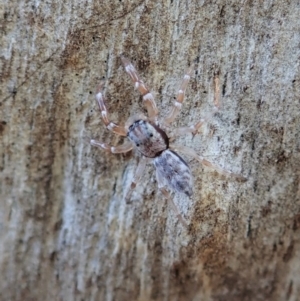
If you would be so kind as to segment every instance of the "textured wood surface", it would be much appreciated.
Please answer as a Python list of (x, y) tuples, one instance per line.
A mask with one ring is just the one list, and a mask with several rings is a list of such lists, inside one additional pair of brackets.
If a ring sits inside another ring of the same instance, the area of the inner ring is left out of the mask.
[[(271, 300), (300, 301), (300, 66), (300, 1), (226, 1), (158, 0), (44, 1), (4, 0), (0, 5), (0, 70), (1, 74), (0, 101), (0, 300), (52, 300), (144, 300)], [(174, 122), (174, 126), (191, 125), (211, 111), (214, 95), (214, 74), (219, 74), (222, 108), (202, 135), (180, 139), (180, 143), (189, 146), (216, 164), (247, 177), (245, 184), (217, 174), (188, 159), (194, 176), (194, 197), (190, 200), (179, 195), (174, 198), (189, 224), (188, 230), (183, 228), (157, 189), (153, 167), (149, 166), (129, 205), (122, 200), (137, 163), (135, 154), (111, 155), (89, 145), (89, 139), (94, 138), (117, 145), (123, 140), (110, 134), (102, 124), (94, 96), (96, 85), (105, 77), (107, 106), (114, 121), (124, 123), (130, 115), (143, 110), (141, 99), (122, 67), (120, 57), (121, 52), (131, 59), (154, 94), (162, 117), (168, 112), (184, 71), (190, 64), (195, 64), (195, 75), (191, 80), (180, 117)]]

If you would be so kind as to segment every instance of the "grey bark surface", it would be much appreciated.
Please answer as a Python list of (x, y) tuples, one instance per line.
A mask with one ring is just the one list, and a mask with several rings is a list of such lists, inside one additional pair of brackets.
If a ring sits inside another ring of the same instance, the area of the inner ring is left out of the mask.
[[(43, 1), (5, 0), (0, 7), (1, 44), (0, 131), (0, 300), (211, 300), (300, 300), (300, 91), (300, 1), (223, 1), (157, 1), (151, 0), (133, 1)], [(187, 158), (194, 176), (194, 194), (191, 200), (176, 194), (174, 199), (189, 224), (188, 229), (183, 228), (158, 190), (153, 166), (149, 166), (140, 184), (132, 195), (132, 204), (126, 205), (123, 198), (138, 161), (133, 152), (127, 155), (113, 155), (91, 146), (88, 141), (93, 138), (116, 145), (124, 140), (105, 130), (94, 98), (95, 88), (101, 79), (105, 78), (106, 101), (112, 120), (124, 124), (129, 116), (143, 110), (141, 97), (134, 89), (121, 64), (121, 52), (131, 59), (154, 94), (161, 116), (166, 116), (186, 67), (195, 63), (195, 75), (191, 80), (181, 114), (174, 123), (174, 127), (194, 124), (211, 111), (214, 95), (213, 75), (219, 73), (222, 107), (204, 133), (193, 137), (188, 135), (178, 141), (189, 146), (214, 163), (248, 178), (247, 182), (241, 183), (232, 178), (221, 176)]]

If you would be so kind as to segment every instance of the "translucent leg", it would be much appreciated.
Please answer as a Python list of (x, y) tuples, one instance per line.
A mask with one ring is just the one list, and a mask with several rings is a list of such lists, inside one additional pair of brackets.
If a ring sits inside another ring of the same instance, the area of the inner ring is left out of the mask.
[(184, 77), (180, 86), (179, 90), (177, 94), (177, 97), (175, 101), (171, 110), (165, 119), (164, 122), (165, 125), (170, 125), (168, 124), (172, 123), (179, 113), (181, 109), (184, 98), (185, 92), (189, 81), (193, 70), (192, 66), (191, 68), (189, 68), (184, 76)]
[(184, 146), (179, 146), (175, 145), (177, 146), (170, 146), (170, 149), (172, 149), (182, 153), (188, 156), (191, 156), (205, 166), (211, 168), (216, 171), (220, 174), (227, 176), (234, 177), (236, 180), (244, 182), (248, 179), (242, 176), (242, 175), (231, 172), (216, 165), (205, 159), (201, 156), (200, 156), (192, 149), (188, 147)]
[(129, 75), (134, 84), (135, 88), (139, 90), (143, 97), (143, 101), (148, 113), (150, 119), (154, 121), (156, 120), (156, 116), (158, 115), (158, 110), (152, 94), (141, 79), (138, 73), (135, 68), (129, 60), (123, 56), (121, 56), (121, 59), (125, 68), (125, 70)]
[(171, 137), (173, 138), (181, 136), (183, 136), (190, 133), (194, 135), (196, 135), (197, 134), (199, 130), (206, 121), (204, 120), (205, 119), (201, 120), (195, 124), (191, 126), (187, 127), (183, 127), (177, 128), (172, 131)]
[(180, 213), (169, 192), (169, 191), (166, 190), (163, 183), (164, 183), (164, 181), (161, 177), (157, 171), (156, 173), (158, 187), (167, 200), (175, 214), (178, 219), (184, 227), (188, 228), (188, 226), (186, 222)]
[(132, 143), (130, 142), (126, 142), (122, 145), (114, 147), (115, 146), (111, 146), (105, 143), (100, 142), (95, 140), (92, 140), (90, 141), (91, 145), (96, 146), (105, 150), (111, 153), (117, 154), (118, 153), (125, 153), (130, 151), (133, 147)]
[(133, 191), (140, 180), (145, 170), (147, 162), (148, 161), (146, 157), (141, 157), (141, 158), (136, 169), (135, 174), (128, 191), (127, 192), (125, 198), (125, 200), (127, 204), (130, 203), (130, 199)]
[(181, 214), (180, 213), (170, 194), (165, 188), (162, 188), (160, 189), (163, 194), (168, 201), (168, 202), (172, 209), (175, 215), (183, 226), (186, 228), (188, 228), (188, 225)]
[(220, 88), (219, 77), (217, 73), (214, 78), (214, 88), (215, 92), (214, 93), (214, 109), (205, 117), (195, 124), (191, 126), (187, 127), (183, 127), (177, 128), (173, 131), (171, 137), (173, 138), (180, 136), (187, 135), (185, 134), (191, 133), (194, 135), (196, 135), (201, 127), (204, 125), (202, 124), (208, 123), (210, 122), (212, 118), (218, 111), (221, 105), (220, 100)]
[(105, 105), (104, 97), (103, 96), (103, 92), (104, 82), (101, 82), (97, 88), (96, 99), (100, 109), (102, 117), (102, 119), (106, 127), (106, 128), (115, 133), (122, 136), (126, 136), (127, 135), (127, 131), (125, 128), (125, 127), (120, 126), (117, 124), (110, 121), (108, 117), (108, 111)]
[(214, 77), (214, 105), (217, 111), (219, 109), (221, 105), (220, 98), (220, 84), (219, 75), (217, 72)]

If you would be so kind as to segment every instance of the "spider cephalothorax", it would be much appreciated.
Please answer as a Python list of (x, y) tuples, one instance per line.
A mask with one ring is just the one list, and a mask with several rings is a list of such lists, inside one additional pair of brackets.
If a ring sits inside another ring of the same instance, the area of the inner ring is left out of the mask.
[[(141, 156), (138, 166), (130, 187), (125, 196), (125, 200), (129, 202), (131, 197), (131, 193), (142, 176), (147, 162), (151, 160), (156, 170), (156, 176), (159, 188), (171, 204), (180, 221), (186, 226), (186, 223), (180, 214), (170, 195), (170, 191), (182, 193), (190, 197), (193, 192), (193, 181), (189, 166), (175, 151), (178, 151), (194, 158), (204, 165), (212, 168), (222, 174), (232, 176), (240, 180), (246, 180), (241, 175), (232, 173), (213, 164), (197, 154), (193, 149), (184, 146), (174, 145), (171, 143), (169, 137), (173, 140), (178, 136), (185, 135), (189, 133), (196, 134), (199, 129), (208, 118), (201, 120), (192, 126), (174, 129), (168, 136), (166, 131), (177, 116), (181, 108), (186, 88), (193, 70), (192, 67), (187, 71), (180, 86), (174, 105), (168, 115), (159, 124), (158, 119), (158, 112), (154, 98), (138, 74), (136, 70), (129, 60), (122, 56), (121, 59), (124, 65), (126, 71), (129, 75), (135, 86), (139, 90), (143, 96), (143, 101), (148, 113), (148, 117), (140, 116), (128, 122), (124, 127), (110, 121), (108, 117), (108, 112), (104, 103), (103, 90), (104, 83), (100, 84), (97, 91), (96, 98), (101, 111), (103, 121), (107, 128), (113, 132), (122, 136), (126, 136), (130, 139), (121, 146), (114, 147), (104, 143), (92, 139), (90, 143), (112, 153), (125, 153), (135, 148)], [(219, 107), (219, 82), (218, 77), (215, 77), (215, 100), (214, 98), (215, 112)]]
[(127, 136), (135, 145), (138, 151), (144, 156), (150, 158), (154, 158), (158, 156), (169, 147), (169, 139), (166, 133), (158, 126), (151, 121), (141, 120), (137, 120), (129, 127), (128, 131)]

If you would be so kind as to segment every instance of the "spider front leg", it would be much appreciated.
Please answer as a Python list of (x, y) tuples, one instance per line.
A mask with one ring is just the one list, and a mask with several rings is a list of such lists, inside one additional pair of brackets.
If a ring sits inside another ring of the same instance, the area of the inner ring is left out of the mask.
[(244, 182), (248, 179), (239, 174), (237, 174), (222, 168), (212, 163), (201, 156), (200, 156), (192, 149), (188, 147), (179, 145), (174, 145), (169, 147), (172, 149), (182, 153), (195, 159), (205, 166), (211, 168), (219, 173), (219, 174), (227, 176), (234, 177), (236, 180)]
[(104, 97), (103, 96), (103, 92), (104, 82), (101, 82), (97, 88), (96, 99), (100, 109), (102, 117), (102, 119), (107, 129), (117, 134), (122, 136), (126, 136), (127, 135), (127, 131), (125, 128), (125, 127), (120, 126), (117, 124), (110, 121), (108, 117), (108, 111), (105, 105)]
[(177, 94), (177, 97), (175, 101), (171, 110), (167, 116), (164, 121), (164, 125), (168, 125), (173, 122), (175, 118), (176, 118), (180, 111), (182, 106), (182, 102), (183, 102), (186, 89), (192, 73), (193, 69), (194, 68), (190, 67), (185, 74), (181, 84), (179, 90)]
[(93, 139), (90, 141), (91, 145), (96, 146), (103, 149), (108, 152), (116, 154), (121, 153), (125, 153), (131, 151), (133, 147), (132, 143), (128, 141), (123, 144), (119, 146), (113, 147), (115, 146), (110, 146), (109, 144), (103, 143), (99, 141), (93, 140)]
[(147, 110), (150, 119), (156, 122), (156, 118), (158, 114), (158, 110), (152, 94), (141, 79), (138, 73), (135, 68), (129, 60), (123, 56), (121, 56), (121, 59), (126, 71), (129, 75), (134, 84), (135, 88), (139, 90), (139, 91), (142, 95), (144, 104)]
[(133, 191), (140, 180), (145, 170), (147, 162), (148, 161), (146, 157), (141, 157), (136, 170), (135, 174), (128, 191), (127, 192), (125, 198), (125, 200), (127, 204), (130, 203), (130, 199)]

